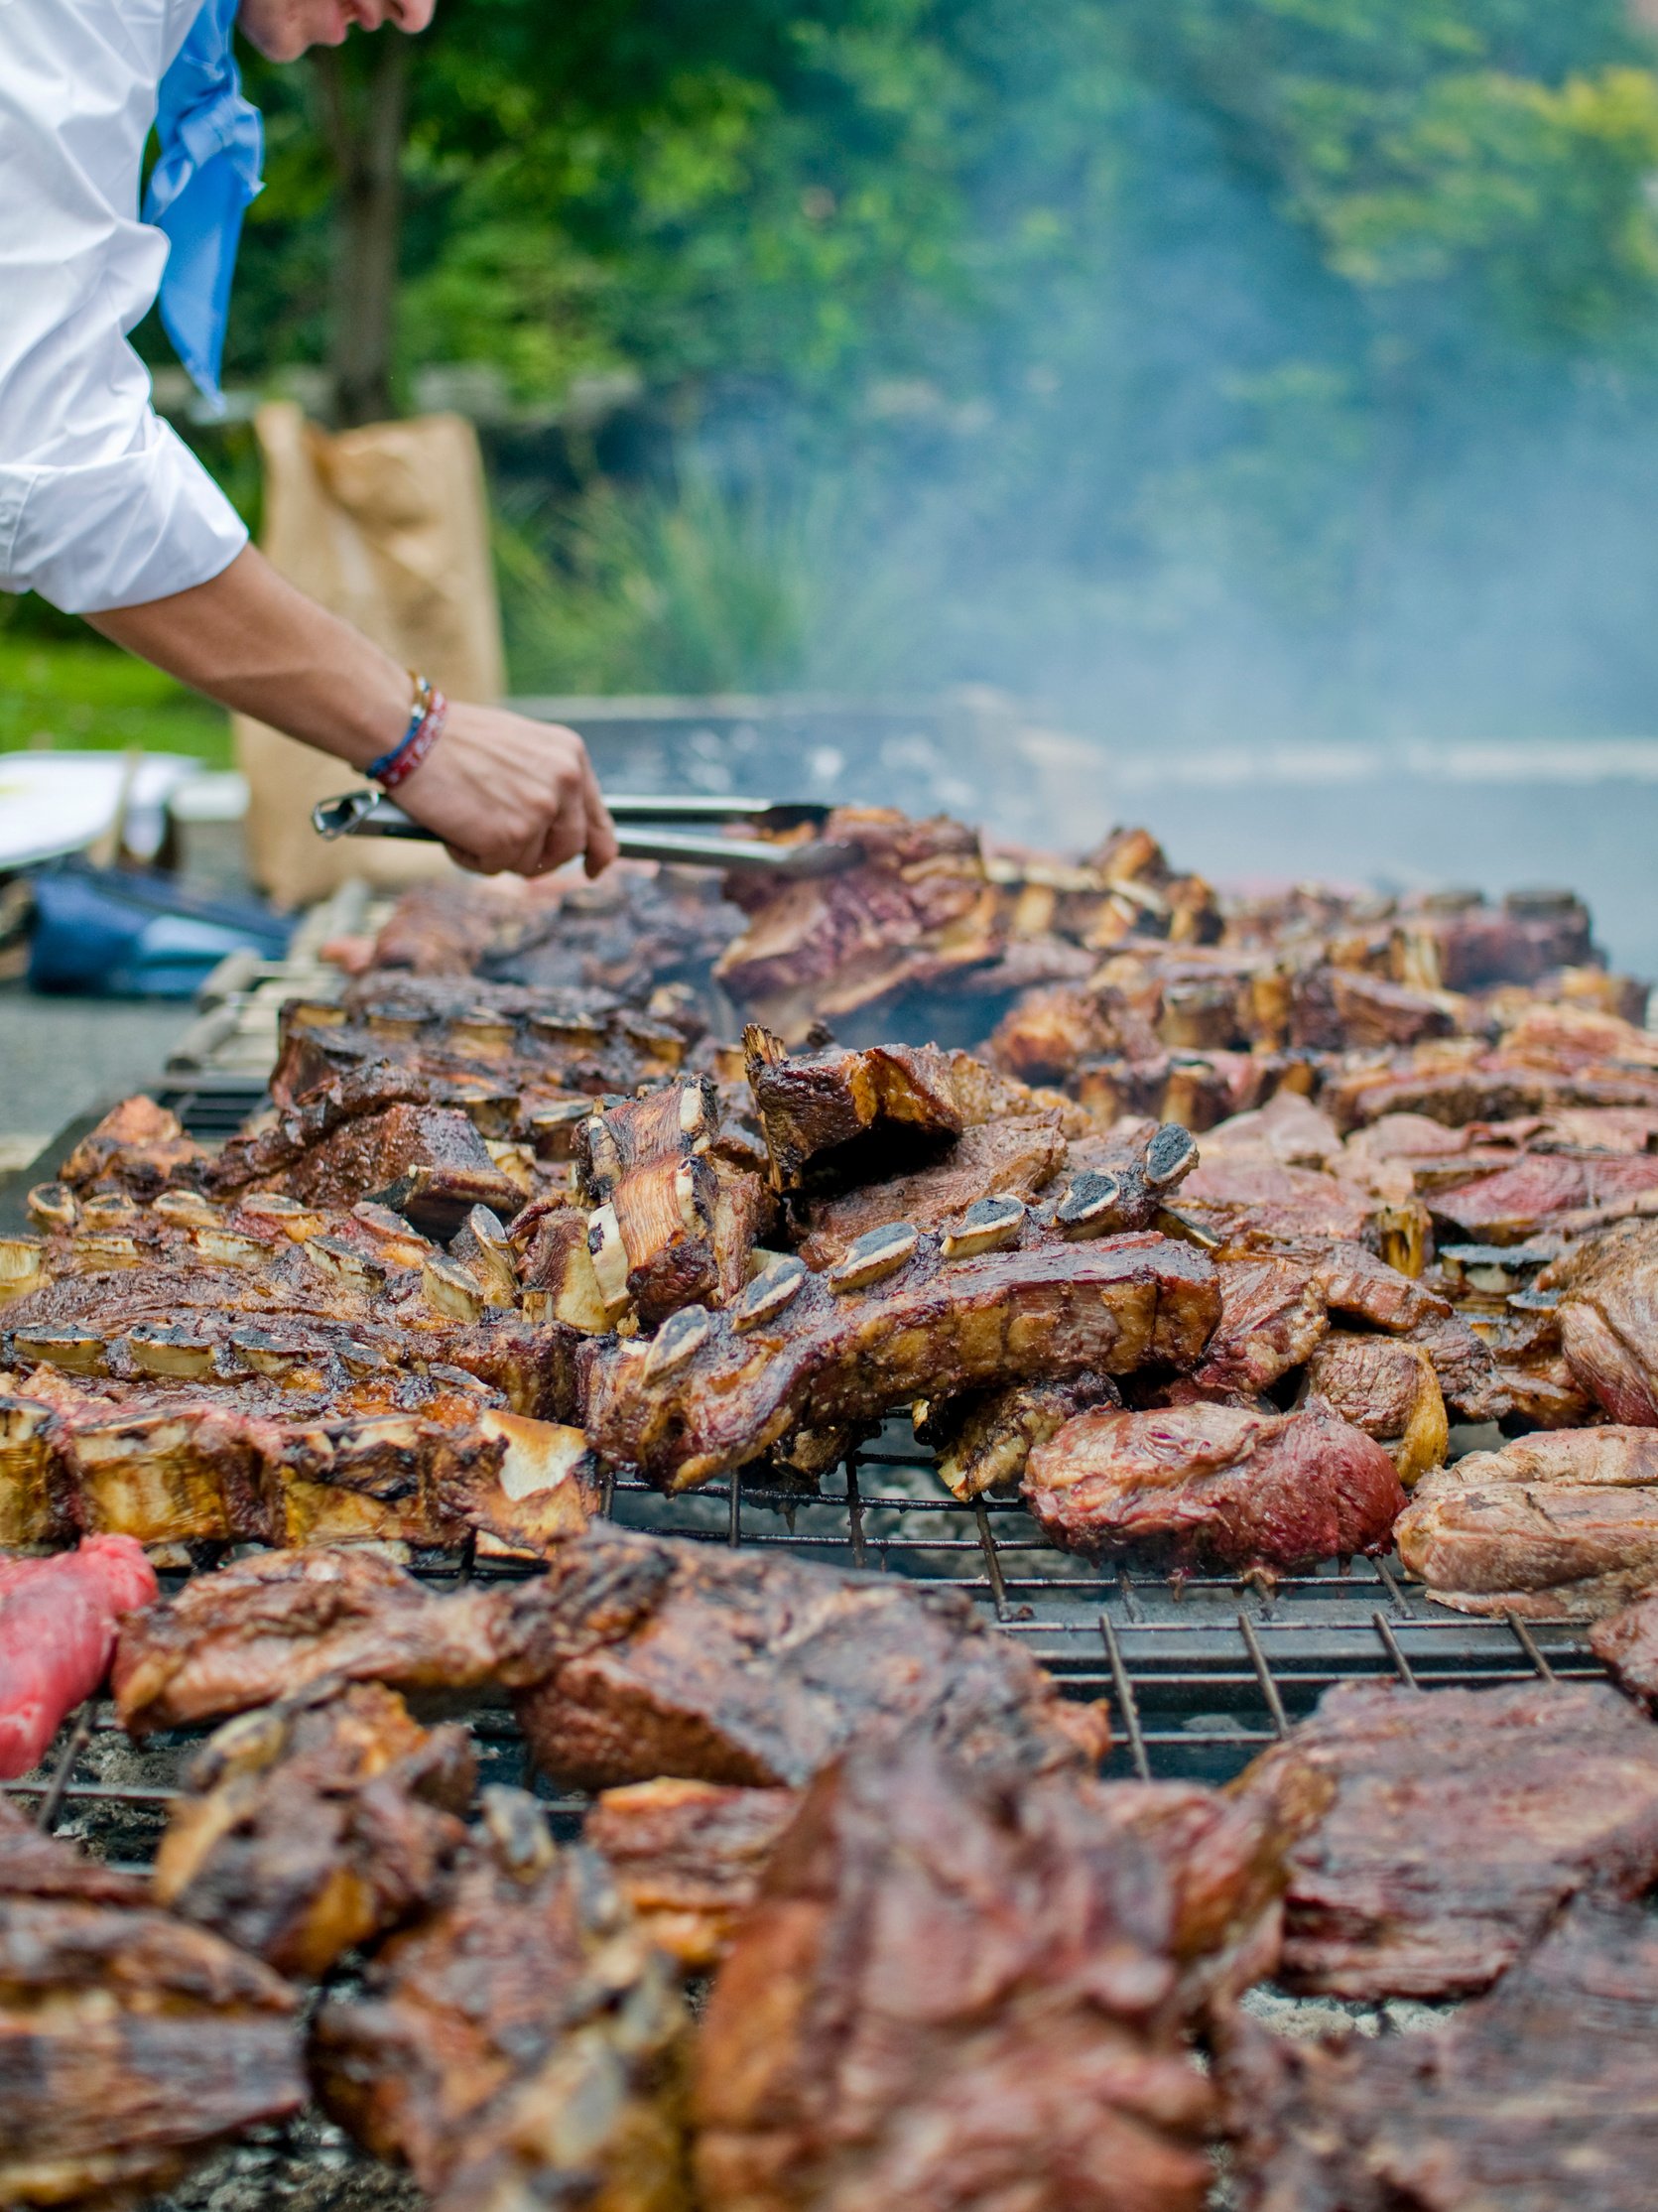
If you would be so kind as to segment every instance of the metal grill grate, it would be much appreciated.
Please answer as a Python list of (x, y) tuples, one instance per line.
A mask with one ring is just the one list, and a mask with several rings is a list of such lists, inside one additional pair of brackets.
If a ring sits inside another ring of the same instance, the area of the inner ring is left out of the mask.
[[(990, 1498), (962, 1504), (944, 1493), (929, 1462), (889, 1431), (878, 1447), (857, 1454), (814, 1496), (737, 1481), (668, 1499), (638, 1480), (616, 1480), (606, 1503), (615, 1522), (701, 1541), (788, 1551), (827, 1564), (953, 1584), (1058, 1676), (1070, 1696), (1107, 1699), (1116, 1740), (1107, 1774), (1221, 1783), (1314, 1707), (1323, 1691), (1342, 1679), (1396, 1679), (1419, 1691), (1537, 1678), (1594, 1679), (1602, 1672), (1572, 1623), (1466, 1619), (1433, 1606), (1404, 1585), (1390, 1562), (1361, 1562), (1278, 1581), (1195, 1577), (1182, 1581), (1084, 1562), (1051, 1550), (1019, 1503)], [(106, 1705), (67, 1723), (42, 1771), (10, 1788), (37, 1807), (44, 1827), (70, 1827), (117, 1864), (147, 1863), (196, 1734), (180, 1732), (131, 1747)], [(481, 1705), (468, 1712), (485, 1779), (537, 1785), (523, 1741), (505, 1705)], [(418, 1557), (414, 1570), (439, 1587), (530, 1571), (465, 1555)], [(538, 1782), (558, 1827), (572, 1833), (585, 1801), (555, 1792)]]

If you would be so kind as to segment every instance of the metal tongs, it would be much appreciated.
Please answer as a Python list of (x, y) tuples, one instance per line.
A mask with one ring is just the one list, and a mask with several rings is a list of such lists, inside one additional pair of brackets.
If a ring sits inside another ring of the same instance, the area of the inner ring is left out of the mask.
[[(635, 828), (631, 825), (746, 823), (762, 833), (782, 834), (805, 827), (823, 828), (831, 810), (822, 803), (778, 803), (748, 798), (613, 796), (606, 801), (616, 828), (622, 857), (752, 872), (790, 880), (837, 874), (856, 864), (864, 855), (856, 844), (821, 839), (793, 846), (733, 840), (690, 830)], [(438, 843), (437, 833), (416, 822), (384, 794), (365, 788), (319, 802), (312, 811), (313, 828), (322, 839), (379, 838)]]

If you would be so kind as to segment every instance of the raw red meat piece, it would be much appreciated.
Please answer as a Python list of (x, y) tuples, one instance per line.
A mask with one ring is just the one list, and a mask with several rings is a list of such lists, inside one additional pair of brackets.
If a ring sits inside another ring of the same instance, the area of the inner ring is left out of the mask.
[(47, 1558), (0, 1561), (0, 1779), (16, 1778), (38, 1764), (64, 1718), (99, 1687), (113, 1652), (117, 1615), (151, 1603), (160, 1595), (156, 1575), (141, 1546), (129, 1536), (110, 1534), (84, 1538), (77, 1551)]

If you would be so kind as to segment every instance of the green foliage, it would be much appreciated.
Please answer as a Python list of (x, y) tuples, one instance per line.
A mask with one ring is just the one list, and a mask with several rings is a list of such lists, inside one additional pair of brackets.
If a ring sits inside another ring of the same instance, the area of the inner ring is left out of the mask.
[(187, 754), (218, 767), (230, 764), (228, 717), (159, 672), (95, 642), (60, 642), (0, 630), (0, 752), (25, 749), (121, 750), (131, 747)]

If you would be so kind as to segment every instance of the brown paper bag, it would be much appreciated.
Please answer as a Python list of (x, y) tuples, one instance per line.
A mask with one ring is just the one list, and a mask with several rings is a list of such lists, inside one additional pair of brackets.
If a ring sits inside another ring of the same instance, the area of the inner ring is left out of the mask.
[[(485, 484), (475, 433), (460, 417), (442, 415), (329, 435), (307, 421), (298, 405), (279, 403), (262, 407), (255, 422), (265, 470), (264, 553), (285, 577), (456, 699), (495, 701), (505, 682), (499, 609), (490, 559)], [(251, 788), (245, 838), (250, 871), (261, 888), (285, 906), (311, 903), (354, 876), (390, 889), (452, 870), (441, 848), (367, 841), (327, 844), (314, 835), (309, 815), (315, 802), (361, 783), (354, 770), (245, 716), (234, 723), (238, 759)]]

